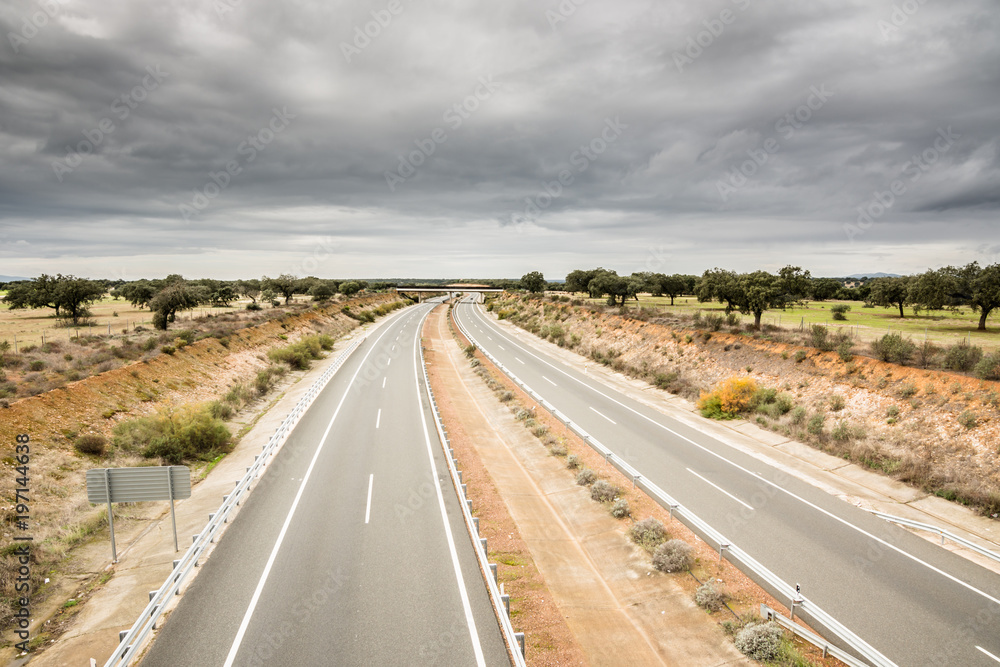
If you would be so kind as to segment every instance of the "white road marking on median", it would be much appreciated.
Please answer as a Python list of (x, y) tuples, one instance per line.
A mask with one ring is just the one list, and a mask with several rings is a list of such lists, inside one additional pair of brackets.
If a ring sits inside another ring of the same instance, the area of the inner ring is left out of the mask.
[(367, 498), (367, 503), (365, 515), (365, 524), (369, 524), (371, 504), (373, 485), (373, 481), (374, 475), (372, 474), (370, 475), (369, 484)]
[(505, 351), (505, 348), (501, 347), (503, 346), (498, 345), (497, 347), (501, 350)]
[(492, 337), (491, 338), (488, 334), (487, 337), (488, 338), (492, 341), (493, 340)]
[(694, 475), (700, 479), (718, 490), (735, 501), (739, 503), (748, 509), (752, 510), (756, 509), (751, 506), (707, 479), (701, 475), (689, 468), (687, 468), (688, 472)]
[(616, 422), (615, 422), (605, 415), (598, 411), (594, 408), (591, 405), (590, 410), (591, 410), (611, 423), (616, 425)]
[(382, 388), (384, 389), (386, 385), (387, 376), (386, 378), (384, 375), (383, 379)]
[[(827, 516), (917, 563), (1000, 606), (1000, 600), (906, 551), (872, 534), (865, 530), (771, 481), (730, 460), (718, 453), (680, 434), (667, 426), (593, 387), (584, 381), (548, 362), (515, 342), (511, 343), (542, 363), (607, 399), (705, 452), (762, 481), (773, 488), (794, 498)], [(510, 337), (504, 336), (510, 342)]]
[(976, 645), (978, 646), (974, 647), (994, 660), (1000, 663), (1000, 657), (993, 654), (980, 646)]
[(556, 383), (544, 376), (542, 376), (542, 378), (554, 386), (558, 386)]
[(376, 424), (376, 429), (378, 429), (380, 425), (380, 421), (382, 409), (378, 409)]
[[(485, 667), (486, 663), (471, 606), (460, 565), (456, 547), (450, 526), (440, 484), (435, 484), (439, 506), (453, 566), (476, 660), (477, 667)], [(439, 479), (426, 418), (421, 400), (418, 361), (418, 353), (417, 346), (421, 338), (417, 335), (414, 339), (414, 364), (418, 409), (423, 427), (428, 455), (432, 474), (434, 479)]]
[[(284, 522), (258, 583), (226, 659), (223, 667), (232, 667), (251, 619), (277, 555), (316, 463), (334, 423), (346, 399), (351, 392), (346, 390), (332, 416), (309, 465)], [(374, 343), (359, 365), (358, 369), (352, 377), (347, 387), (351, 387), (365, 365), (365, 361), (375, 349)], [(376, 343), (388, 332), (387, 328), (375, 342)]]

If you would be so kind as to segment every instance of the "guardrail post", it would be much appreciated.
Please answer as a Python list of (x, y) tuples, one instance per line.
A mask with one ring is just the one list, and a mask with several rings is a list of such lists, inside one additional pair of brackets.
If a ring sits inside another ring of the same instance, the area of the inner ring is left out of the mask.
[(515, 639), (517, 640), (522, 657), (522, 658), (526, 658), (525, 647), (525, 637), (523, 632), (516, 632), (515, 635)]
[(473, 521), (477, 537), (479, 534), (479, 518), (477, 517), (473, 517)]
[(720, 543), (719, 554), (719, 562), (721, 563), (725, 550), (731, 546), (729, 543)]
[(490, 563), (489, 566), (491, 573), (495, 583), (498, 583), (498, 571), (496, 563)]
[(480, 542), (484, 552), (487, 551), (487, 538), (480, 538)]

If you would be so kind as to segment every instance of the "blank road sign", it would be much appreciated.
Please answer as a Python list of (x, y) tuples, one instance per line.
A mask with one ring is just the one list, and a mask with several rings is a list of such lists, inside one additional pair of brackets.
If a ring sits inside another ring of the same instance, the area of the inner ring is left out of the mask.
[[(88, 501), (95, 504), (112, 502), (113, 503), (174, 500), (179, 500), (191, 497), (191, 480), (190, 469), (185, 466), (159, 466), (111, 469), (92, 469), (87, 471), (86, 478)], [(110, 488), (110, 498), (107, 496)]]

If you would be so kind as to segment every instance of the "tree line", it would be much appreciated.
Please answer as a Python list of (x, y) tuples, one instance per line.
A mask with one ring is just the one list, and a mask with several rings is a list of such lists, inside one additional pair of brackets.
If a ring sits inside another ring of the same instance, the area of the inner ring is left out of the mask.
[(210, 279), (188, 280), (175, 273), (162, 279), (143, 279), (132, 281), (94, 280), (59, 274), (52, 276), (43, 273), (39, 278), (2, 284), (7, 291), (2, 301), (12, 309), (52, 308), (57, 316), (77, 324), (92, 314), (88, 308), (108, 294), (115, 299), (124, 299), (136, 308), (147, 308), (153, 313), (153, 327), (165, 330), (175, 319), (178, 312), (204, 305), (225, 307), (241, 298), (249, 299), (248, 310), (260, 310), (264, 302), (277, 307), (283, 299), (287, 305), (297, 293), (307, 295), (317, 302), (327, 301), (338, 293), (350, 297), (362, 290), (383, 291), (391, 287), (390, 283), (371, 283), (361, 280), (334, 280), (312, 277), (300, 278), (287, 274), (272, 278), (226, 281)]
[(628, 299), (637, 299), (640, 293), (670, 297), (672, 306), (676, 297), (684, 295), (695, 296), (700, 302), (716, 301), (724, 305), (727, 313), (735, 311), (754, 316), (754, 326), (760, 328), (762, 314), (768, 310), (789, 308), (809, 300), (823, 301), (830, 299), (859, 301), (871, 306), (898, 308), (901, 318), (906, 318), (905, 308), (910, 307), (916, 315), (921, 311), (955, 310), (966, 306), (979, 315), (978, 330), (985, 330), (988, 316), (1000, 307), (1000, 263), (982, 267), (976, 261), (961, 267), (948, 266), (913, 275), (896, 277), (863, 278), (848, 285), (845, 279), (813, 278), (810, 271), (789, 265), (774, 273), (759, 271), (743, 273), (717, 268), (706, 270), (701, 276), (647, 272), (639, 272), (620, 277), (615, 271), (602, 268), (570, 271), (563, 283), (547, 283), (541, 272), (534, 271), (522, 276), (519, 288), (538, 294), (548, 289), (587, 294), (592, 298), (607, 298), (608, 305), (625, 305)]

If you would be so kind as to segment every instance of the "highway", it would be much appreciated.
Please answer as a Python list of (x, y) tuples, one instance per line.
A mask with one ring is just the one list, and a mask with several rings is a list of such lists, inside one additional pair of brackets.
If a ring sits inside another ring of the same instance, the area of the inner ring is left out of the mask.
[(626, 395), (544, 352), (545, 344), (535, 340), (528, 346), (510, 335), (477, 305), (465, 302), (455, 307), (455, 315), (479, 346), (489, 351), (540, 396), (729, 539), (789, 583), (800, 583), (803, 594), (901, 667), (921, 665), (1000, 666), (1000, 576), (867, 513)]
[(393, 665), (511, 665), (466, 528), (418, 371), (418, 348), (422, 323), (433, 303), (402, 309), (373, 330), (340, 369), (295, 428), (156, 637), (142, 664), (146, 667), (210, 666)]

